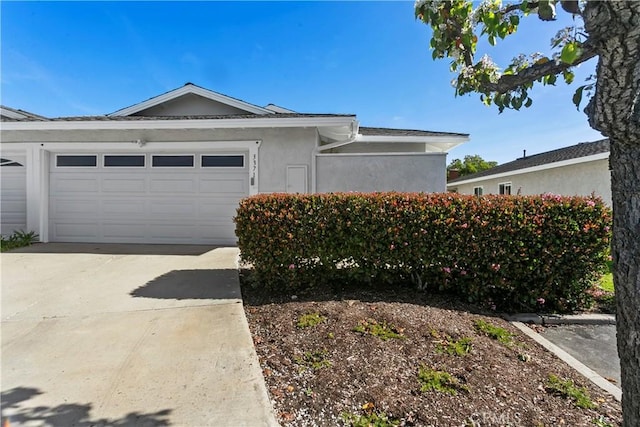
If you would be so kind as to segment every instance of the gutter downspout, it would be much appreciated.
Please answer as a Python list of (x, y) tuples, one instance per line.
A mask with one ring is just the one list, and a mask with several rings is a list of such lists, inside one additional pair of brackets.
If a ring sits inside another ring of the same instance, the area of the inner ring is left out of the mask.
[(351, 123), (351, 131), (347, 140), (335, 142), (321, 147), (319, 144), (320, 142), (320, 135), (318, 131), (318, 140), (312, 152), (311, 171), (311, 193), (314, 194), (317, 192), (317, 159), (320, 152), (330, 149), (350, 144), (356, 141), (359, 135), (359, 122), (354, 119)]

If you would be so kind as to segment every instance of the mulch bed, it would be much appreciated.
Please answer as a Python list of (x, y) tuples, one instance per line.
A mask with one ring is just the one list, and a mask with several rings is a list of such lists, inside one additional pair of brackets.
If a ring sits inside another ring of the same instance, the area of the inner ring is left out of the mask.
[[(284, 426), (325, 426), (350, 425), (358, 421), (358, 416), (366, 416), (368, 421), (385, 417), (397, 425), (418, 426), (589, 426), (601, 419), (603, 426), (621, 424), (621, 411), (619, 403), (501, 318), (442, 296), (428, 296), (416, 290), (315, 289), (296, 295), (280, 295), (244, 284), (242, 288), (245, 310), (272, 403), (279, 422)], [(578, 409), (573, 400), (552, 392), (547, 388), (550, 374), (573, 380), (576, 386), (585, 388), (596, 409)], [(447, 371), (459, 387), (455, 395), (433, 390), (422, 391), (418, 375), (420, 368)], [(506, 345), (478, 331), (475, 324), (479, 319), (513, 334), (512, 344)], [(471, 352), (462, 356), (447, 353), (445, 345), (463, 338), (471, 339)], [(385, 339), (366, 333), (372, 325), (385, 326), (403, 337)], [(297, 327), (301, 316), (317, 313), (322, 321), (315, 326)], [(365, 332), (353, 331), (359, 325)]]

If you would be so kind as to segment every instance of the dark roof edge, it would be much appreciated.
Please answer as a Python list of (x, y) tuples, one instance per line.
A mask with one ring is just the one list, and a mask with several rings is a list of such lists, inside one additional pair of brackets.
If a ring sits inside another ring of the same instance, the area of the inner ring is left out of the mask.
[(504, 163), (493, 168), (473, 174), (464, 176), (451, 180), (447, 184), (456, 184), (479, 178), (489, 178), (494, 175), (511, 172), (554, 163), (605, 153), (610, 151), (609, 140), (607, 137), (599, 140), (588, 142), (583, 142), (567, 147), (557, 149), (520, 158), (510, 162)]

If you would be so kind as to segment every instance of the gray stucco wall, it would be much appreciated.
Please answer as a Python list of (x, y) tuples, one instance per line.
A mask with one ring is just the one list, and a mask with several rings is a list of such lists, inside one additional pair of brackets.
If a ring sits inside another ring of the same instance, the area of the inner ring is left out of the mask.
[(329, 151), (329, 153), (373, 153), (406, 152), (416, 153), (417, 152), (425, 152), (425, 144), (413, 143), (367, 143), (355, 142)]
[(512, 194), (517, 194), (519, 189), (521, 195), (535, 195), (545, 193), (551, 193), (572, 196), (576, 195), (587, 196), (594, 193), (602, 198), (604, 202), (611, 206), (611, 182), (607, 159), (593, 161), (521, 174), (515, 173), (509, 177), (497, 178), (490, 178), (467, 184), (451, 184), (447, 187), (451, 190), (455, 189), (461, 194), (473, 194), (474, 187), (483, 186), (483, 194), (498, 194), (498, 187), (500, 183), (511, 182), (512, 186)]
[(187, 94), (172, 100), (168, 101), (135, 114), (137, 116), (178, 116), (201, 115), (220, 115), (247, 114), (247, 112), (229, 105), (221, 103), (193, 94)]
[(317, 192), (326, 192), (355, 191), (360, 192), (383, 191), (434, 192), (442, 192), (446, 190), (445, 182), (446, 154), (380, 155), (363, 155), (322, 155), (317, 158)]
[[(78, 142), (78, 152), (92, 151), (91, 142), (124, 142), (123, 147), (129, 150), (138, 148), (131, 142), (139, 139), (149, 142), (211, 141), (211, 149), (216, 150), (216, 141), (262, 141), (259, 152), (259, 192), (286, 192), (286, 167), (291, 164), (307, 166), (308, 175), (307, 182), (311, 182), (311, 171), (312, 153), (318, 139), (316, 128), (274, 128), (270, 129), (224, 129), (142, 130), (88, 130), (32, 131), (2, 131), (3, 146), (9, 146), (13, 142), (34, 142), (43, 143), (43, 148), (47, 149), (47, 143), (62, 142)], [(155, 152), (162, 149), (152, 148)]]

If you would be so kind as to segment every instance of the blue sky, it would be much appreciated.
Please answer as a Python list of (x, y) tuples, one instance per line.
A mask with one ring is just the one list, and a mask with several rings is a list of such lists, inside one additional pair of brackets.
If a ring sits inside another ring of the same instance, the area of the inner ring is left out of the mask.
[[(529, 155), (602, 137), (590, 128), (585, 115), (570, 103), (574, 89), (595, 69), (595, 60), (580, 66), (573, 86), (540, 87), (533, 90), (534, 105), (528, 110), (498, 114), (497, 109), (483, 106), (476, 95), (455, 98), (450, 82), (453, 77), (447, 60), (433, 61), (428, 47), (430, 29), (413, 18), (413, 2), (345, 2), (335, 1), (313, 2), (13, 2), (1, 1), (1, 104), (52, 117), (106, 114), (190, 82), (259, 105), (272, 103), (304, 113), (356, 113), (362, 125), (471, 133), (471, 141), (451, 151), (449, 160), (473, 153), (501, 163), (520, 157), (525, 148)], [(562, 13), (558, 22), (547, 24), (534, 17), (524, 20), (520, 33), (489, 51), (500, 64), (521, 52), (549, 51), (549, 39), (562, 27), (571, 24), (571, 18)]]

